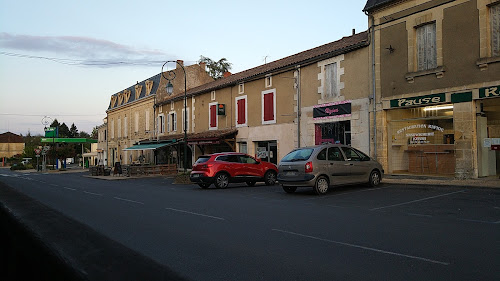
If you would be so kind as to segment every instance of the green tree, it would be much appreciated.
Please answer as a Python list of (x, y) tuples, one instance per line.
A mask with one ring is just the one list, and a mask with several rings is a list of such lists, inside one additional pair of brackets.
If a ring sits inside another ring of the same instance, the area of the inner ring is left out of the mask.
[(207, 57), (205, 57), (201, 55), (199, 60), (198, 63), (205, 63), (208, 70), (208, 74), (213, 78), (217, 80), (223, 77), (224, 73), (230, 71), (232, 67), (232, 64), (228, 62), (226, 58), (222, 58), (218, 61), (215, 61)]
[(74, 123), (73, 122), (69, 130), (69, 136), (70, 138), (74, 138), (78, 136), (78, 130)]
[(70, 130), (67, 125), (63, 122), (59, 127), (58, 131), (59, 133), (59, 138), (69, 138), (70, 136)]

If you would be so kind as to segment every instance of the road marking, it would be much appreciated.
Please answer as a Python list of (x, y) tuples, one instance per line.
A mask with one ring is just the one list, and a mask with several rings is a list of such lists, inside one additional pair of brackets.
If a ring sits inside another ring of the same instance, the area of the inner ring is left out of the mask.
[(188, 211), (182, 210), (171, 208), (165, 208), (165, 209), (178, 212), (190, 214), (200, 216), (211, 218), (219, 220), (225, 220), (224, 218), (212, 216), (204, 214), (196, 213)]
[(482, 223), (489, 224), (499, 224), (500, 222), (500, 221), (495, 222), (487, 221), (480, 220), (468, 219), (464, 219), (458, 218), (458, 220), (472, 222)]
[(403, 257), (413, 259), (419, 260), (432, 263), (443, 265), (448, 265), (451, 263), (447, 262), (439, 261), (421, 257), (404, 254), (373, 248), (349, 243), (342, 242), (326, 239), (298, 233), (277, 229), (272, 229), (273, 231), (280, 232), (293, 235), (312, 239), (320, 241), (325, 242), (347, 246), (375, 252), (386, 254)]
[(60, 185), (54, 184), (50, 184), (51, 186), (58, 187)]
[(112, 197), (115, 199), (124, 201), (133, 203), (140, 204), (144, 205), (144, 203), (142, 202), (131, 200), (118, 197)]
[(83, 191), (84, 193), (98, 196), (103, 196), (103, 194), (93, 193), (94, 192)]
[(465, 190), (460, 190), (462, 191), (459, 191), (448, 193), (430, 197), (420, 199), (407, 202), (400, 203), (391, 205), (374, 208), (370, 209), (370, 211), (378, 210), (386, 208), (394, 207), (404, 205), (427, 200), (436, 198), (450, 195), (454, 194), (461, 193), (465, 192)]
[(69, 190), (76, 191), (76, 189), (67, 187), (62, 187), (65, 189)]
[(407, 213), (407, 214), (412, 216), (427, 217), (431, 218), (433, 217), (432, 215), (428, 215), (415, 213)]
[(305, 199), (303, 200), (314, 200), (327, 198), (337, 196), (352, 194), (369, 191), (384, 189), (391, 187), (392, 186), (386, 186), (384, 187), (374, 188), (358, 190), (358, 191), (347, 192), (335, 194), (328, 195)]

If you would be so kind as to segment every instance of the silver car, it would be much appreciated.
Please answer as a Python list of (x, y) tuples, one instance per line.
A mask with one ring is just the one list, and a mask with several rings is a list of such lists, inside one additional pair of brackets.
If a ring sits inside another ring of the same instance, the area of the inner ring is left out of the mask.
[(317, 146), (305, 147), (296, 149), (287, 154), (279, 163), (277, 179), (287, 193), (292, 193), (296, 191), (297, 187), (313, 187), (315, 193), (319, 195), (326, 194), (331, 185), (340, 185), (360, 183), (367, 183), (373, 186), (377, 186), (381, 181), (384, 171), (381, 165), (375, 160), (358, 150), (347, 145), (335, 144), (326, 144)]

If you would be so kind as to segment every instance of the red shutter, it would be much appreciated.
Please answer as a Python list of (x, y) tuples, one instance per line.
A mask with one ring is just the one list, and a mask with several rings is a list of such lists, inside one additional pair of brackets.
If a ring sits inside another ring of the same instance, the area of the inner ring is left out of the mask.
[(246, 122), (246, 117), (245, 106), (246, 100), (244, 99), (240, 99), (237, 101), (238, 111), (238, 117), (237, 124), (245, 124)]
[(217, 127), (217, 106), (215, 105), (211, 105), (210, 108), (210, 127), (212, 128)]
[(274, 119), (274, 101), (273, 94), (275, 93), (269, 93), (264, 95), (264, 121), (273, 121)]

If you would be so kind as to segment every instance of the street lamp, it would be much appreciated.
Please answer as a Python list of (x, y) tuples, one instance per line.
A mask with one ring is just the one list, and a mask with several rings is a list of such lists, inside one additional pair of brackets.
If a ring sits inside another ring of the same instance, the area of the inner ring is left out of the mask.
[(172, 95), (173, 91), (173, 86), (172, 82), (176, 75), (174, 70), (167, 71), (167, 78), (164, 74), (163, 69), (167, 63), (171, 63), (171, 62), (175, 63), (181, 67), (183, 71), (184, 75), (184, 153), (183, 158), (184, 174), (187, 170), (187, 92), (187, 81), (186, 72), (184, 66), (178, 61), (166, 61), (162, 66), (161, 75), (167, 80), (166, 91), (168, 96)]

